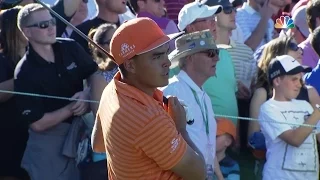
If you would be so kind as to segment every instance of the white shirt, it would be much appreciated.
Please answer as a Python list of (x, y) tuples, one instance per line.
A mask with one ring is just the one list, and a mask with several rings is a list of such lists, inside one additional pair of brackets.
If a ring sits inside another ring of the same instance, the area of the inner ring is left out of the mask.
[[(172, 77), (169, 81), (169, 85), (161, 89), (165, 96), (176, 96), (179, 100), (183, 100), (183, 102), (188, 106), (187, 113), (187, 117), (190, 119), (194, 119), (194, 123), (191, 125), (187, 125), (187, 131), (190, 137), (190, 138), (206, 158), (207, 151), (208, 137), (209, 139), (209, 143), (212, 145), (213, 149), (211, 153), (213, 161), (215, 157), (216, 147), (216, 134), (217, 128), (216, 121), (214, 117), (214, 113), (212, 109), (211, 101), (208, 95), (201, 89), (195, 83), (187, 74), (185, 71), (181, 70), (177, 76)], [(196, 94), (197, 95), (203, 109), (206, 109), (204, 103), (207, 107), (207, 112), (204, 112), (207, 114), (209, 127), (209, 137), (206, 133), (206, 128), (200, 107), (197, 102), (191, 89), (193, 89)], [(210, 163), (214, 165), (214, 161)]]
[[(304, 123), (306, 119), (306, 115), (312, 114), (313, 110), (312, 106), (307, 101), (299, 100), (286, 101), (286, 102), (270, 99), (261, 106), (259, 118), (262, 132), (264, 134), (267, 148), (267, 160), (263, 172), (263, 180), (317, 180), (319, 175), (319, 167), (316, 137), (315, 135), (318, 131), (316, 129), (311, 133), (300, 147), (295, 147), (288, 144), (278, 137), (284, 132), (299, 127), (299, 125)], [(293, 123), (298, 125), (286, 124), (286, 123)], [(265, 121), (274, 121), (272, 122), (263, 122)]]

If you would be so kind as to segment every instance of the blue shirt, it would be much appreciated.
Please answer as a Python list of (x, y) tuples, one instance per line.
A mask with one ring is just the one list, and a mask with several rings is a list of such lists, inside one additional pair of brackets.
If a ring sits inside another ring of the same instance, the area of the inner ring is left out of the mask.
[(219, 162), (220, 167), (221, 171), (222, 174), (225, 180), (240, 180), (240, 169), (238, 163), (228, 156), (227, 156)]
[(255, 51), (253, 55), (255, 60), (256, 60), (257, 63), (259, 63), (261, 56), (266, 45), (264, 45), (262, 46)]
[(319, 60), (317, 65), (313, 69), (311, 72), (305, 74), (304, 79), (305, 83), (308, 85), (312, 86), (316, 89), (319, 94), (320, 92), (320, 80), (319, 82), (320, 76), (320, 60)]

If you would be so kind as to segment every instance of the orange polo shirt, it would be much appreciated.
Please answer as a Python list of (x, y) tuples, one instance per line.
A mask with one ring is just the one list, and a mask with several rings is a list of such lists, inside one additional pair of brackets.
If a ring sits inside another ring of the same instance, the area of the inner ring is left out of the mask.
[(162, 99), (162, 91), (156, 90), (153, 98), (136, 88), (120, 81), (120, 74), (118, 73), (105, 89), (102, 95), (99, 108), (97, 115), (97, 119), (100, 123), (104, 139), (105, 148), (106, 148), (108, 168), (108, 175), (110, 180), (136, 180), (140, 179), (149, 180), (171, 180), (182, 179), (169, 170), (173, 167), (180, 161), (186, 151), (186, 142), (176, 129), (174, 121), (164, 109)]

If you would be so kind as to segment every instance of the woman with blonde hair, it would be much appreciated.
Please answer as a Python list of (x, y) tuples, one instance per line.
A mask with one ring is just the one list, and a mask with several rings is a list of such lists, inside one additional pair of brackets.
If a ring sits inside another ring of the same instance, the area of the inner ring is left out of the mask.
[[(268, 81), (267, 72), (268, 66), (271, 60), (277, 56), (285, 55), (289, 55), (301, 63), (303, 51), (297, 44), (293, 38), (288, 36), (284, 36), (274, 39), (266, 44), (259, 62), (258, 67), (256, 89), (254, 92), (250, 105), (250, 117), (256, 119), (258, 118), (259, 114), (260, 106), (270, 98), (272, 97), (272, 87)], [(260, 131), (260, 127), (259, 122), (255, 121), (250, 121), (248, 129), (248, 133), (249, 145), (254, 148), (253, 154), (257, 160), (256, 162), (257, 168), (256, 175), (257, 179), (261, 179), (263, 166), (265, 161), (265, 144), (263, 135)], [(314, 105), (320, 103), (320, 99), (319, 95), (316, 90), (312, 87), (303, 85), (300, 90), (299, 96), (295, 99), (305, 100)], [(302, 79), (301, 82), (303, 84)]]

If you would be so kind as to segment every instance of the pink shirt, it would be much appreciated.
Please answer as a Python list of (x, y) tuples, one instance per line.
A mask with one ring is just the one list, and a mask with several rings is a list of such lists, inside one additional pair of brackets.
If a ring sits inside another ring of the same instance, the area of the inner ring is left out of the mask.
[(315, 51), (314, 50), (311, 44), (310, 45), (311, 37), (313, 35), (309, 35), (309, 36), (306, 40), (299, 44), (299, 48), (300, 46), (303, 50), (303, 55), (302, 64), (313, 68), (316, 67), (319, 59), (319, 57)]

